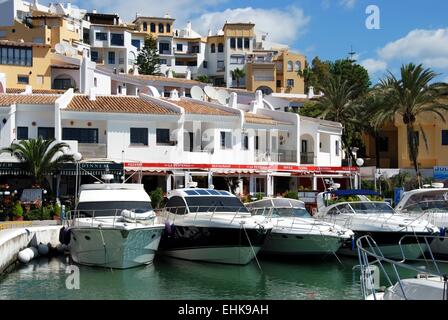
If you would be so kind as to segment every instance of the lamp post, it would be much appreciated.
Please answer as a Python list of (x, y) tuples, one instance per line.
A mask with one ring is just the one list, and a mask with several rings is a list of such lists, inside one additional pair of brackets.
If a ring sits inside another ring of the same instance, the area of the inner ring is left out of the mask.
[[(357, 166), (360, 168), (364, 165), (365, 162), (364, 159), (360, 158), (359, 157), (356, 161)], [(359, 174), (359, 189), (362, 189), (362, 182), (361, 171)]]
[(78, 200), (78, 194), (79, 176), (79, 162), (81, 161), (82, 157), (81, 153), (77, 152), (73, 155), (76, 165), (76, 169), (75, 188), (75, 207), (76, 207)]

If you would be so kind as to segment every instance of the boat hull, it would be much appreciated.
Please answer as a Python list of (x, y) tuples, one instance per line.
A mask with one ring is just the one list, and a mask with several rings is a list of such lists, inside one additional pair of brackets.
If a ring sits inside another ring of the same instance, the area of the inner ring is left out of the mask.
[(312, 235), (306, 234), (304, 235), (272, 232), (262, 249), (260, 253), (276, 255), (274, 254), (283, 255), (322, 255), (336, 253), (346, 240), (341, 238), (322, 235)]
[(264, 244), (270, 230), (234, 228), (207, 227), (187, 226), (178, 226), (172, 225), (165, 229), (163, 234), (159, 250), (160, 253), (167, 256), (186, 260), (208, 262), (225, 264), (244, 265), (253, 260)]
[(116, 269), (124, 269), (151, 264), (157, 251), (163, 230), (163, 227), (159, 227), (141, 228), (128, 230), (112, 229), (88, 228), (72, 228), (71, 232), (70, 251), (72, 259), (77, 263), (82, 265), (111, 268)]
[[(355, 239), (368, 235), (372, 237), (375, 241), (379, 249), (386, 258), (401, 260), (415, 260), (420, 258), (428, 251), (428, 247), (424, 242), (423, 236), (430, 236), (431, 234), (427, 233), (383, 232), (354, 231), (355, 233)], [(346, 243), (338, 252), (343, 255), (358, 256), (358, 252), (355, 247), (354, 242), (350, 248)], [(403, 239), (400, 247), (399, 242), (405, 236), (410, 236)], [(419, 237), (417, 240), (416, 236)]]

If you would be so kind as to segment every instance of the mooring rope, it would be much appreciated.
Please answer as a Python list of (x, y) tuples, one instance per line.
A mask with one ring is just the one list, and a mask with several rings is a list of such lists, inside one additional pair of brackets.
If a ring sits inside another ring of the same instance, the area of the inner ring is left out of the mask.
[(253, 247), (249, 237), (246, 230), (244, 223), (242, 221), (241, 225), (244, 231), (247, 238), (249, 244), (254, 255), (254, 257), (258, 266), (260, 270), (261, 272), (262, 270), (261, 266), (257, 257), (257, 255)]

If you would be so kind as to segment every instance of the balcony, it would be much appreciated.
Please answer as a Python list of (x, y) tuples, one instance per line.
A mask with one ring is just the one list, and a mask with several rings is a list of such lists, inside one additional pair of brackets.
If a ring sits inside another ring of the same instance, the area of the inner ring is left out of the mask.
[(84, 160), (85, 159), (98, 159), (107, 158), (107, 148), (106, 144), (80, 144), (82, 143), (78, 144), (78, 150), (82, 155)]
[(301, 159), (300, 163), (303, 164), (314, 164), (315, 161), (314, 157), (314, 153), (312, 152), (308, 152), (304, 153), (301, 153), (300, 158), (301, 156)]

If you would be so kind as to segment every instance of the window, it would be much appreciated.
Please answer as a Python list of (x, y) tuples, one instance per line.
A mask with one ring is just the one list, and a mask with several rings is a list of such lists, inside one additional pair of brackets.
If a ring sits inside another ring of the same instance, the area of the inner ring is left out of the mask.
[(220, 53), (224, 52), (224, 47), (223, 43), (219, 43), (218, 46), (218, 52)]
[(242, 150), (249, 150), (249, 137), (248, 133), (243, 133), (242, 136)]
[(281, 87), (281, 80), (277, 80), (276, 83), (276, 87), (279, 88)]
[(295, 84), (294, 79), (287, 79), (287, 87), (291, 87), (290, 88), (294, 87)]
[(39, 127), (38, 130), (38, 137), (43, 139), (46, 140), (50, 140), (54, 139), (54, 128), (50, 127)]
[(171, 25), (170, 24), (166, 24), (166, 32), (169, 33), (171, 32)]
[(145, 31), (146, 33), (147, 29), (147, 24), (145, 21), (143, 24), (143, 31)]
[(115, 64), (115, 52), (108, 52), (108, 64)]
[(292, 61), (288, 61), (287, 67), (287, 71), (290, 72), (294, 71), (293, 70), (293, 63)]
[(221, 132), (220, 135), (221, 139), (220, 141), (221, 149), (225, 150), (226, 149), (231, 149), (232, 147), (232, 140), (231, 142), (232, 137), (232, 133), (230, 132)]
[(99, 55), (98, 51), (91, 51), (91, 60), (95, 62), (98, 62), (99, 60)]
[(389, 141), (388, 137), (378, 137), (377, 144), (378, 142), (378, 147), (380, 152), (388, 152), (389, 150)]
[(78, 141), (78, 143), (89, 144), (98, 144), (98, 129), (84, 128), (63, 128), (62, 131), (62, 138), (63, 140), (74, 141)]
[(0, 64), (9, 65), (32, 66), (32, 48), (24, 48), (4, 47), (0, 46)]
[(193, 46), (192, 47), (192, 52), (195, 53), (200, 53), (200, 49), (199, 45), (195, 45)]
[(150, 32), (155, 33), (156, 31), (156, 27), (155, 23), (151, 23), (150, 26)]
[(217, 67), (218, 71), (224, 71), (225, 69), (224, 61), (218, 61), (217, 63)]
[(37, 75), (36, 78), (36, 83), (39, 85), (43, 85), (44, 83), (44, 77), (45, 79), (44, 75)]
[(234, 38), (230, 38), (230, 47), (233, 49), (237, 48), (236, 47), (236, 39)]
[(259, 145), (259, 136), (256, 136), (255, 139), (255, 148), (258, 152), (260, 146)]
[(177, 44), (177, 51), (183, 52), (183, 44)]
[(444, 146), (448, 146), (448, 130), (442, 130), (442, 145)]
[(335, 144), (335, 148), (336, 150), (335, 149), (336, 156), (340, 156), (340, 141), (338, 140), (336, 140)]
[(94, 81), (94, 87), (97, 87), (98, 81), (98, 80), (95, 76)]
[(111, 33), (111, 45), (118, 46), (124, 46), (124, 34)]
[(29, 84), (29, 76), (27, 75), (18, 75), (17, 78), (17, 83), (20, 84)]
[(295, 66), (295, 71), (301, 71), (302, 67), (302, 65), (300, 61), (296, 61)]
[(170, 54), (170, 44), (168, 43), (159, 43), (159, 53), (162, 54)]
[(160, 59), (159, 61), (160, 65), (167, 65), (167, 59)]
[(68, 78), (58, 78), (60, 79), (55, 79), (53, 83), (53, 89), (62, 90), (66, 90), (73, 87), (72, 82), (72, 80)]
[(157, 145), (171, 145), (170, 136), (170, 130), (168, 129), (156, 129), (156, 139)]
[(35, 43), (44, 44), (44, 38), (40, 37), (36, 37), (32, 39), (32, 42)]
[(244, 64), (245, 62), (245, 57), (241, 55), (242, 56), (238, 55), (239, 56), (234, 55), (230, 57), (230, 64)]
[(238, 49), (242, 49), (243, 47), (243, 38), (237, 38), (237, 47)]
[(17, 127), (17, 140), (28, 140), (28, 127)]
[(308, 140), (302, 140), (301, 143), (301, 153), (308, 153)]
[(137, 145), (148, 146), (148, 129), (146, 128), (131, 128), (130, 131), (130, 141), (131, 145)]
[(96, 35), (96, 40), (99, 41), (107, 41), (108, 39), (107, 33), (101, 32), (97, 32)]
[(141, 49), (141, 41), (137, 39), (133, 39), (135, 40), (131, 40), (132, 47), (133, 46), (137, 48), (137, 50), (139, 50)]
[(164, 26), (161, 22), (159, 25), (159, 31), (158, 29), (159, 33), (164, 33)]
[(216, 51), (216, 46), (217, 45), (213, 44), (211, 46), (211, 53), (215, 53)]
[(244, 38), (244, 47), (245, 49), (249, 49), (250, 47), (250, 39), (248, 38)]
[(184, 198), (182, 198), (178, 196), (173, 196), (175, 197), (170, 198), (167, 203), (166, 206), (167, 210), (171, 212), (179, 215), (183, 215), (187, 213), (186, 205), (183, 199)]
[(208, 67), (208, 61), (204, 61), (203, 64), (203, 68), (207, 69)]

